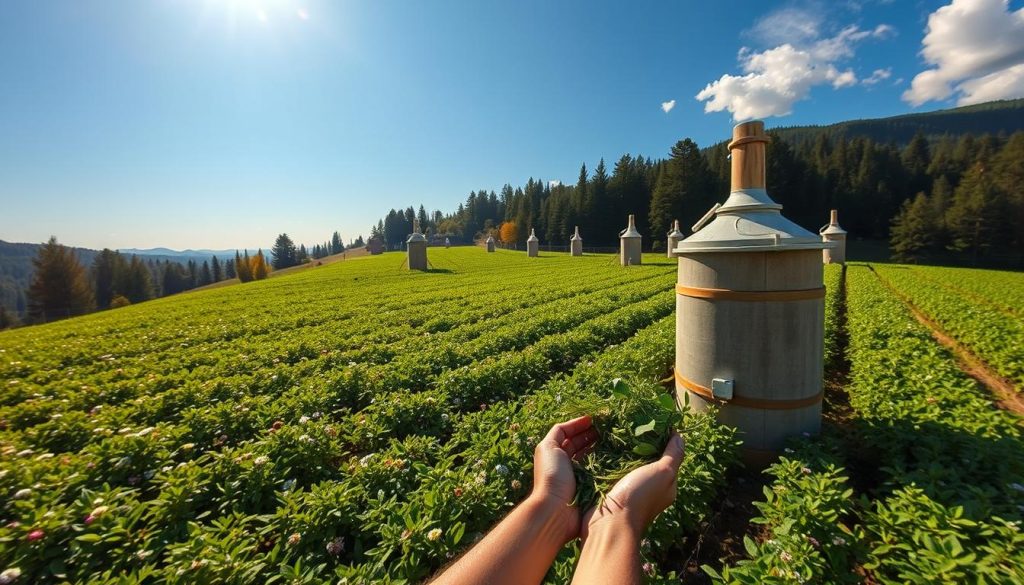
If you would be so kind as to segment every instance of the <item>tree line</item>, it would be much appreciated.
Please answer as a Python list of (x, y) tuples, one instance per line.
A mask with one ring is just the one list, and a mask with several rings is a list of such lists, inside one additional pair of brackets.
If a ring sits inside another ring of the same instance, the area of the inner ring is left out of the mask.
[(348, 249), (363, 247), (365, 243), (361, 235), (346, 246), (339, 232), (335, 231), (330, 239), (321, 244), (316, 244), (308, 249), (304, 244), (296, 246), (293, 240), (285, 233), (279, 234), (271, 250), (272, 256), (272, 265), (274, 269), (288, 268), (332, 255), (343, 253)]
[[(200, 264), (194, 260), (183, 263), (164, 261), (145, 260), (134, 254), (129, 256), (114, 250), (104, 249), (97, 254), (89, 267), (83, 266), (74, 250), (59, 243), (54, 236), (40, 248), (33, 261), (33, 275), (27, 291), (28, 307), (28, 322), (33, 323), (44, 322), (135, 304), (159, 297), (175, 294), (228, 279), (233, 279), (241, 272), (266, 274), (268, 270), (261, 251), (250, 260), (246, 254), (244, 269), (238, 257), (234, 262), (213, 256)], [(0, 307), (0, 328), (18, 324), (15, 316)]]
[(25, 323), (38, 323), (120, 307), (183, 292), (225, 280), (237, 279), (246, 282), (267, 278), (272, 271), (302, 264), (343, 252), (348, 248), (365, 246), (362, 236), (345, 246), (339, 232), (335, 231), (330, 239), (307, 248), (304, 244), (297, 246), (287, 234), (280, 234), (271, 250), (269, 260), (260, 249), (253, 255), (236, 251), (234, 259), (213, 256), (201, 262), (191, 259), (186, 262), (146, 259), (134, 254), (130, 255), (108, 249), (98, 252), (89, 266), (83, 266), (75, 250), (61, 244), (53, 237), (39, 248), (32, 262), (32, 277), (24, 293), (26, 312), (20, 313), (0, 304), (0, 330)]
[[(772, 141), (767, 148), (767, 188), (789, 218), (812, 230), (826, 222), (829, 209), (839, 209), (842, 224), (854, 239), (888, 240), (892, 236), (896, 259), (914, 261), (929, 253), (957, 252), (970, 259), (1009, 251), (1011, 262), (1019, 263), (1024, 243), (1024, 183), (1021, 179), (1024, 133), (947, 136), (930, 139), (918, 132), (908, 143), (880, 142), (861, 136), (850, 138), (825, 131), (793, 144), (771, 131)], [(412, 219), (418, 219), (425, 232), (451, 238), (455, 242), (471, 242), (492, 235), (506, 243), (524, 244), (532, 228), (543, 241), (566, 245), (577, 224), (588, 246), (614, 246), (629, 214), (635, 214), (646, 249), (662, 249), (673, 219), (679, 219), (683, 227), (692, 225), (716, 202), (724, 201), (729, 189), (730, 163), (725, 141), (703, 149), (688, 138), (673, 145), (667, 158), (658, 160), (627, 154), (620, 157), (609, 171), (603, 159), (591, 170), (583, 163), (575, 185), (531, 178), (520, 188), (506, 184), (499, 192), (483, 189), (474, 191), (451, 213), (393, 209), (371, 229), (391, 247), (400, 246), (412, 230)], [(907, 247), (904, 224), (912, 225), (913, 244)]]

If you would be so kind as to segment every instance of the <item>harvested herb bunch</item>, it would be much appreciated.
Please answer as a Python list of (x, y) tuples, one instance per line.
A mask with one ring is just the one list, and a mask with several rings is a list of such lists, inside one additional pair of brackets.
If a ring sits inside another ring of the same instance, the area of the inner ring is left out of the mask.
[(561, 416), (564, 420), (589, 413), (599, 437), (595, 450), (574, 465), (577, 484), (576, 504), (584, 509), (599, 503), (616, 482), (630, 472), (659, 458), (673, 433), (683, 429), (684, 415), (677, 406), (674, 397), (666, 393), (660, 393), (648, 386), (633, 389), (626, 381), (617, 378), (611, 382), (611, 391), (606, 397), (591, 397), (567, 403)]

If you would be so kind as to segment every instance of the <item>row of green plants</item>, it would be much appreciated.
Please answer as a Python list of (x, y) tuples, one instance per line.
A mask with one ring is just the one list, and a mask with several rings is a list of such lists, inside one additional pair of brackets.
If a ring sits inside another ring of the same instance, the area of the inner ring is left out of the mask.
[[(1011, 381), (1020, 389), (1024, 389), (1024, 316), (1013, 316), (993, 305), (962, 294), (957, 294), (928, 276), (922, 276), (916, 268), (907, 268), (896, 266), (877, 266), (878, 274), (939, 326), (944, 332), (958, 340), (1002, 376)], [(975, 275), (971, 280), (984, 282), (985, 277)], [(1017, 286), (1024, 287), (1024, 278), (1020, 278)], [(1006, 294), (1013, 294), (1011, 287)]]
[(1024, 318), (1024, 274), (1017, 272), (963, 268), (954, 268), (923, 266), (914, 266), (913, 271), (917, 274), (923, 275), (951, 288), (959, 294), (966, 294), (994, 306), (1016, 318)]
[(823, 364), (826, 371), (835, 369), (840, 359), (839, 334), (841, 327), (840, 319), (841, 319), (840, 311), (843, 280), (843, 266), (838, 264), (828, 264), (823, 267), (824, 271), (824, 284), (826, 288), (824, 318)]
[[(294, 348), (269, 348), (265, 355), (279, 358), (254, 365), (252, 374), (237, 373), (226, 359), (184, 369), (180, 363), (206, 359), (219, 328), (230, 333), (236, 325), (221, 326), (226, 313), (203, 312), (211, 321), (192, 330), (203, 342), (158, 354), (162, 359), (140, 359), (123, 388), (106, 394), (99, 410), (90, 384), (107, 388), (107, 383), (75, 378), (120, 367), (101, 355), (96, 363), (51, 355), (84, 351), (72, 322), (32, 329), (32, 343), (18, 357), (41, 358), (27, 367), (18, 363), (17, 382), (33, 378), (39, 390), (16, 404), (31, 418), (31, 405), (43, 397), (57, 406), (46, 420), (17, 424), (1, 433), (6, 458), (0, 466), (0, 515), (0, 569), (17, 567), (26, 582), (162, 582), (327, 580), (332, 571), (381, 579), (418, 578), (455, 554), (528, 491), (530, 458), (481, 467), (482, 454), (469, 466), (462, 422), (524, 406), (531, 391), (547, 388), (553, 375), (596, 364), (640, 364), (657, 371), (647, 382), (648, 396), (637, 403), (666, 405), (653, 383), (671, 360), (670, 318), (658, 330), (666, 349), (652, 353), (649, 342), (615, 361), (620, 348), (606, 349), (672, 312), (671, 271), (661, 267), (625, 271), (602, 260), (590, 282), (550, 287), (553, 292), (576, 289), (562, 301), (522, 303), (541, 283), (527, 278), (526, 289), (490, 294), (490, 317), (420, 318), (399, 342), (403, 350), (378, 360), (364, 353), (358, 363), (286, 357)], [(411, 538), (418, 512), (408, 509), (409, 493), (437, 505), (437, 514), (450, 511), (428, 485), (441, 472), (461, 474), (463, 481), (444, 497), (466, 501), (465, 516), (477, 524), (449, 529), (431, 528), (419, 536), (423, 550), (395, 554)], [(188, 370), (186, 377), (166, 382), (155, 393), (127, 391), (164, 367)], [(487, 429), (492, 441), (513, 439), (530, 454), (537, 436), (508, 434), (508, 419)], [(101, 315), (119, 324), (96, 324), (94, 315), (81, 326), (92, 332), (107, 326), (114, 338), (134, 329), (127, 316)], [(271, 280), (252, 288), (275, 285), (278, 303), (300, 304), (307, 291)], [(146, 331), (181, 328), (158, 311), (135, 317), (149, 321)], [(339, 319), (335, 321), (322, 343), (353, 343)], [(473, 274), (479, 285), (459, 293), (468, 307), (472, 291), (508, 275)], [(45, 382), (33, 365), (47, 372), (56, 362), (60, 376), (80, 385)], [(538, 426), (541, 413), (552, 423), (557, 410), (523, 414), (521, 424)], [(52, 344), (48, 355), (37, 354), (47, 338), (75, 340), (67, 346)], [(237, 335), (222, 343), (228, 356), (246, 337)], [(610, 388), (611, 372), (601, 370), (593, 385)], [(397, 285), (386, 277), (382, 283), (360, 285), (369, 292)], [(406, 275), (406, 279), (429, 282), (439, 274)], [(296, 320), (295, 327), (315, 331), (316, 323)], [(569, 263), (547, 265), (548, 278)], [(462, 267), (478, 258), (454, 256)], [(319, 297), (327, 283), (308, 292)], [(126, 352), (139, 347), (118, 341)], [(237, 301), (218, 293), (226, 305)]]
[[(453, 432), (438, 436), (412, 435), (388, 440), (379, 451), (343, 457), (336, 475), (314, 479), (304, 476), (345, 451), (333, 443), (336, 425), (318, 418), (281, 425), (265, 439), (213, 453), (159, 472), (154, 483), (165, 484), (154, 499), (145, 499), (146, 489), (125, 487), (75, 491), (83, 495), (71, 504), (47, 506), (50, 513), (29, 534), (42, 533), (38, 540), (14, 540), (31, 551), (43, 549), (46, 569), (60, 574), (87, 575), (95, 583), (122, 572), (121, 578), (142, 581), (147, 574), (168, 582), (275, 580), (289, 575), (303, 582), (330, 582), (329, 569), (356, 581), (422, 577), (476, 538), (529, 490), (531, 453), (537, 439), (549, 425), (579, 409), (579, 400), (602, 398), (623, 401), (622, 382), (615, 386), (607, 377), (631, 364), (663, 373), (668, 360), (657, 363), (649, 358), (658, 348), (662, 356), (671, 352), (671, 317), (655, 331), (583, 363), (573, 376), (549, 383), (532, 399), (497, 403), (492, 408), (461, 416), (453, 411)], [(684, 501), (690, 526), (724, 477), (731, 450), (731, 434), (704, 416), (678, 422), (692, 444), (691, 463), (683, 467), (690, 496)], [(629, 392), (631, 409), (607, 409), (618, 418), (649, 412), (652, 407), (680, 416), (673, 403), (669, 411), (655, 375), (646, 375)], [(254, 487), (266, 482), (272, 486), (269, 502), (275, 505), (259, 515), (241, 510), (253, 505)], [(226, 486), (232, 493), (231, 506), (224, 510), (223, 500), (214, 520), (199, 522), (216, 503), (210, 496)], [(676, 540), (682, 525), (670, 524), (669, 535), (647, 543), (651, 556)], [(42, 545), (71, 536), (69, 560), (61, 549)], [(607, 455), (619, 454), (620, 462), (633, 456), (611, 448)], [(571, 559), (555, 568), (571, 571)]]
[(745, 543), (750, 559), (719, 571), (704, 569), (719, 581), (731, 583), (838, 583), (849, 582), (910, 583), (964, 582), (979, 583), (1018, 583), (1024, 580), (1024, 532), (1020, 531), (1024, 510), (1024, 441), (1016, 415), (995, 408), (988, 393), (958, 368), (951, 353), (933, 340), (928, 329), (916, 321), (903, 301), (884, 284), (870, 267), (853, 265), (847, 271), (848, 358), (851, 365), (848, 395), (852, 413), (839, 425), (826, 428), (823, 438), (796, 438), (783, 459), (767, 471), (772, 480), (757, 506), (762, 514), (754, 521), (765, 526), (766, 537), (759, 542), (748, 538)]
[[(632, 304), (658, 293), (665, 295), (665, 284), (650, 279), (565, 299), (508, 315), (493, 321), (500, 326), (496, 332), (460, 343), (455, 330), (434, 336), (414, 336), (423, 342), (419, 347), (411, 346), (386, 364), (376, 364), (371, 360), (335, 362), (311, 360), (290, 364), (283, 361), (248, 375), (231, 373), (222, 368), (206, 371), (202, 379), (182, 381), (181, 386), (153, 395), (142, 395), (119, 406), (103, 405), (97, 409), (91, 392), (78, 393), (73, 390), (45, 400), (35, 400), (16, 407), (19, 419), (15, 430), (24, 429), (17, 436), (28, 444), (18, 445), (18, 449), (42, 447), (66, 452), (76, 450), (112, 434), (115, 430), (166, 423), (186, 422), (189, 426), (227, 433), (232, 440), (244, 438), (210, 422), (208, 414), (224, 417), (233, 428), (244, 419), (234, 408), (245, 400), (276, 401), (282, 396), (296, 391), (305, 392), (311, 384), (351, 398), (343, 406), (354, 408), (364, 405), (368, 397), (390, 391), (416, 391), (434, 383), (438, 374), (449, 369), (466, 365), (499, 352), (521, 349), (544, 336), (559, 332), (613, 309), (623, 303)], [(477, 323), (467, 328), (479, 329)]]
[[(78, 339), (85, 326), (26, 329), (22, 335), (10, 335), (1, 346), (3, 379), (12, 380), (1, 404), (11, 405), (40, 393), (65, 393), (75, 382), (88, 379), (96, 384), (126, 386), (130, 382), (145, 382), (145, 393), (151, 394), (155, 385), (202, 378), (210, 373), (203, 368), (251, 373), (254, 368), (293, 362), (302, 358), (338, 361), (347, 358), (364, 358), (376, 351), (388, 351), (400, 341), (431, 342), (420, 337), (441, 333), (468, 323), (481, 323), (516, 310), (525, 309), (636, 280), (624, 274), (601, 271), (589, 283), (575, 284), (568, 273), (552, 284), (545, 280), (562, 272), (557, 268), (524, 277), (524, 290), (511, 289), (500, 279), (487, 279), (455, 295), (445, 290), (420, 291), (414, 280), (381, 292), (375, 280), (347, 280), (354, 298), (343, 303), (333, 300), (326, 303), (311, 302), (333, 283), (313, 283), (300, 293), (302, 318), (287, 317), (294, 327), (263, 334), (238, 334), (238, 326), (254, 319), (225, 306), (222, 313), (183, 319), (159, 311), (145, 312), (148, 330), (140, 335), (133, 326), (88, 328), (89, 339)], [(189, 296), (215, 296), (209, 304), (234, 305), (226, 289), (182, 297), (185, 304), (196, 304)], [(273, 297), (265, 297), (262, 282), (248, 301), (272, 304)], [(102, 315), (118, 323), (135, 318), (113, 312)], [(109, 330), (128, 330), (127, 340)], [(172, 341), (170, 347), (162, 347), (168, 331)], [(190, 332), (181, 332), (181, 320), (187, 321)], [(103, 340), (102, 344), (90, 341), (92, 334)], [(158, 362), (162, 368), (155, 372), (152, 363)], [(410, 330), (418, 330), (419, 335), (410, 335)], [(293, 331), (296, 339), (287, 337)]]

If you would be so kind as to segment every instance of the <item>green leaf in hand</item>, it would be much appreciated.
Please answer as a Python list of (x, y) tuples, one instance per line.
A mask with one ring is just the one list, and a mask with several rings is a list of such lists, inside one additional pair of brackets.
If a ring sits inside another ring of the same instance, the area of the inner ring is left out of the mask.
[(634, 431), (634, 435), (638, 437), (648, 432), (654, 432), (656, 425), (656, 420), (652, 419), (649, 423), (637, 426)]
[(649, 457), (657, 453), (659, 451), (655, 445), (644, 442), (646, 443), (641, 443), (635, 446), (632, 451), (636, 454), (642, 457)]

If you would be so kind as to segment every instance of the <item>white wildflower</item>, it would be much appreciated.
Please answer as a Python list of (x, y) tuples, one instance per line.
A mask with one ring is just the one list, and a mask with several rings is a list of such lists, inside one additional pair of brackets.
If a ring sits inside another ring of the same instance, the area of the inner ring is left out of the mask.
[(8, 585), (15, 582), (19, 578), (21, 574), (20, 568), (14, 567), (4, 570), (0, 575), (0, 585)]
[(427, 536), (428, 540), (432, 541), (436, 541), (440, 539), (442, 535), (442, 530), (438, 528), (434, 528), (428, 532)]

